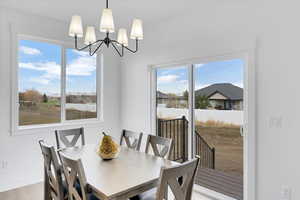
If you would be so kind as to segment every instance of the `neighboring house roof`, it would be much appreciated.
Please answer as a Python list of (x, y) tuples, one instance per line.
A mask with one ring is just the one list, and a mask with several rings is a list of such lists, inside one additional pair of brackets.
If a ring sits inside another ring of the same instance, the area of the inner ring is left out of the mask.
[(243, 88), (241, 88), (230, 83), (219, 83), (217, 84), (213, 84), (211, 85), (198, 90), (196, 90), (195, 95), (198, 96), (205, 96), (209, 97), (215, 94), (215, 93), (219, 93), (231, 100), (243, 100)]
[(158, 91), (157, 92), (157, 98), (168, 98), (168, 95), (162, 92)]

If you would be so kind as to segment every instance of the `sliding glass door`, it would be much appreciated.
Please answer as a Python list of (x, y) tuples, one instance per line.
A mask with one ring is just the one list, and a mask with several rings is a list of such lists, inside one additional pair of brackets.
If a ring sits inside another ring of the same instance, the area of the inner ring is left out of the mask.
[(156, 96), (156, 106), (155, 104), (156, 114), (155, 118), (156, 124), (156, 134), (162, 137), (171, 138), (173, 141), (172, 160), (180, 162), (185, 162), (188, 158), (188, 139), (189, 103), (189, 68), (186, 66), (173, 66), (175, 67), (159, 68), (155, 69), (156, 83), (156, 88), (155, 92)]
[(227, 60), (215, 61), (203, 63), (191, 63), (187, 65), (180, 66), (158, 67), (153, 69), (153, 83), (155, 90), (153, 93), (155, 102), (153, 106), (155, 110), (154, 118), (156, 133), (158, 136), (172, 138), (174, 143), (172, 159), (179, 162), (183, 162), (198, 155), (201, 159), (198, 175), (202, 178), (196, 178), (196, 183), (202, 186), (238, 199), (242, 199), (243, 193), (243, 137), (242, 133), (243, 127), (243, 95), (244, 97), (243, 81), (244, 61), (241, 59), (229, 59)]
[(238, 199), (243, 199), (243, 137), (241, 132), (243, 125), (243, 72), (244, 62), (240, 59), (232, 59), (198, 64), (194, 64), (194, 78), (195, 82), (193, 111), (194, 115), (194, 143), (195, 154), (201, 156), (201, 162), (198, 174), (201, 178), (197, 179), (197, 183), (200, 185)]

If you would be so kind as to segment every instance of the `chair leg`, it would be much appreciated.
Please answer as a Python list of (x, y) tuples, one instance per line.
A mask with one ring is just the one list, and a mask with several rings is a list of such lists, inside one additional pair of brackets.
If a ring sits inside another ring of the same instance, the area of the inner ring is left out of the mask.
[(168, 200), (168, 185), (165, 190), (164, 199), (167, 200)]
[(50, 186), (47, 178), (46, 171), (45, 173), (44, 177), (45, 175), (44, 182), (44, 200), (51, 200), (50, 196), (50, 192), (49, 188)]

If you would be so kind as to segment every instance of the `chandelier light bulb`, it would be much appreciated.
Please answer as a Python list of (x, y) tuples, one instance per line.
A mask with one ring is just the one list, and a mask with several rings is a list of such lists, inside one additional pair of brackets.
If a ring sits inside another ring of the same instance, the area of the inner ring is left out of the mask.
[(127, 30), (123, 28), (120, 28), (118, 32), (118, 39), (117, 41), (121, 44), (125, 46), (128, 46), (128, 43)]
[(91, 44), (95, 42), (96, 42), (96, 38), (95, 29), (93, 26), (88, 26), (86, 30), (85, 38), (85, 42), (83, 42), (87, 45)]
[(73, 15), (75, 16), (72, 16), (71, 22), (69, 28), (69, 36), (74, 37), (76, 35), (78, 37), (83, 37), (83, 33), (82, 22), (81, 17), (77, 15)]
[(108, 8), (104, 8), (106, 9), (103, 9), (100, 25), (100, 31), (103, 32), (108, 33), (106, 32), (111, 33), (115, 32), (114, 23), (113, 19), (112, 10)]
[(142, 20), (138, 19), (134, 19), (133, 22), (132, 27), (131, 34), (130, 38), (132, 39), (136, 39), (141, 40), (143, 39), (143, 29)]

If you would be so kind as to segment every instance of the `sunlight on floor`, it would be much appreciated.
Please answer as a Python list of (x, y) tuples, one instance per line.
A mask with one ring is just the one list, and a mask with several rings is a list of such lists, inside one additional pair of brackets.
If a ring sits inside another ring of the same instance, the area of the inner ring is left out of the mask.
[(214, 200), (214, 199), (206, 197), (207, 196), (204, 196), (197, 192), (194, 192), (192, 198), (192, 200)]
[[(202, 193), (197, 192), (193, 192), (192, 199), (193, 200), (215, 200), (214, 198), (210, 198), (201, 194)], [(169, 191), (169, 194), (168, 199), (171, 200), (175, 199), (172, 193), (172, 192)]]

